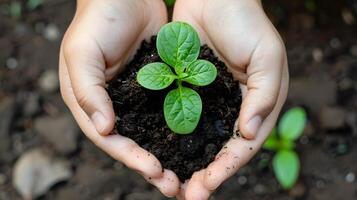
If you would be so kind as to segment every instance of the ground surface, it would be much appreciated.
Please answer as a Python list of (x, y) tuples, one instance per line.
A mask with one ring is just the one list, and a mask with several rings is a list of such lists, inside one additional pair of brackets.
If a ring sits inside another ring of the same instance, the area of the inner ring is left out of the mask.
[[(291, 79), (289, 95), (285, 109), (295, 105), (302, 105), (307, 109), (309, 116), (309, 123), (304, 135), (299, 141), (297, 148), (302, 164), (302, 172), (297, 186), (291, 192), (282, 192), (273, 176), (270, 165), (266, 164), (273, 154), (262, 151), (246, 166), (220, 187), (211, 199), (250, 199), (254, 200), (271, 199), (293, 199), (297, 197), (309, 200), (332, 200), (337, 199), (352, 200), (357, 198), (357, 145), (357, 50), (356, 1), (351, 0), (341, 1), (315, 1), (311, 0), (275, 1), (271, 0), (264, 2), (270, 17), (282, 35), (288, 51)], [(97, 148), (81, 134), (71, 118), (61, 99), (58, 89), (57, 74), (57, 63), (60, 40), (74, 12), (74, 2), (66, 0), (48, 0), (42, 7), (31, 12), (25, 11), (20, 19), (16, 20), (0, 14), (0, 199), (21, 199), (12, 184), (15, 163), (33, 149), (38, 148), (48, 153), (53, 158), (61, 158), (71, 173), (65, 180), (52, 187), (40, 199), (165, 199), (159, 193), (136, 174), (110, 158)], [(8, 1), (1, 0), (0, 7), (3, 7)]]

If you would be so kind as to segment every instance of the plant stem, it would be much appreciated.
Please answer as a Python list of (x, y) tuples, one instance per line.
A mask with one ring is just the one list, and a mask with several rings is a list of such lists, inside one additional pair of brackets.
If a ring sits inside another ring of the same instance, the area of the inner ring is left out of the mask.
[(179, 89), (183, 88), (182, 87), (182, 81), (183, 80), (177, 79), (176, 83), (177, 83)]

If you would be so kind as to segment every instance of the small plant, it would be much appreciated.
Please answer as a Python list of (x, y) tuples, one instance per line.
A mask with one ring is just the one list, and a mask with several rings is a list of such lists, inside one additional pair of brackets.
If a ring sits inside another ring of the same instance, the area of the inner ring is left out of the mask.
[(200, 40), (196, 31), (189, 24), (182, 22), (171, 22), (162, 27), (159, 32), (157, 38), (156, 45), (160, 58), (166, 63), (158, 62), (150, 63), (141, 68), (137, 75), (137, 80), (139, 84), (148, 89), (155, 90), (160, 90), (168, 87), (176, 80), (178, 88), (170, 91), (165, 98), (164, 103), (164, 117), (169, 128), (174, 132), (180, 134), (188, 134), (193, 132), (199, 121), (202, 110), (202, 102), (198, 93), (193, 89), (183, 86), (181, 82), (186, 82), (198, 86), (204, 86), (208, 85), (214, 81), (217, 75), (217, 69), (211, 62), (204, 60), (197, 60), (200, 50)]
[(20, 1), (16, 0), (13, 1), (12, 0), (9, 4), (5, 4), (0, 7), (1, 14), (7, 15), (15, 19), (17, 19), (21, 18), (22, 15), (24, 10), (31, 11), (35, 10), (36, 9), (43, 4), (43, 0), (27, 0), (26, 3), (26, 9), (24, 9), (23, 5)]
[(21, 17), (22, 13), (22, 8), (20, 2), (16, 1), (11, 1), (10, 3), (2, 5), (1, 8), (1, 12), (4, 16), (5, 15), (12, 17), (14, 19), (19, 19)]
[(285, 189), (289, 189), (293, 187), (297, 180), (299, 175), (300, 167), (300, 162), (297, 154), (294, 150), (295, 146), (295, 142), (302, 134), (306, 124), (306, 113), (304, 109), (299, 107), (295, 107), (288, 110), (282, 117), (279, 123), (277, 128), (274, 128), (271, 134), (266, 141), (263, 146), (264, 149), (275, 151), (276, 153), (273, 159), (273, 169), (276, 177), (281, 186)]
[(165, 0), (165, 2), (168, 7), (172, 7), (174, 5), (176, 0)]
[(44, 3), (44, 0), (28, 0), (26, 4), (27, 9), (30, 11), (34, 10), (40, 6)]

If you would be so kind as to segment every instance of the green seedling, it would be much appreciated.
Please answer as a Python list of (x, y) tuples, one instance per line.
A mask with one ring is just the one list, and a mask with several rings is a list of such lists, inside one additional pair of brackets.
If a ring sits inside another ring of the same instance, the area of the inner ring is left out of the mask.
[(211, 62), (204, 60), (197, 59), (200, 51), (200, 40), (196, 31), (189, 24), (182, 22), (171, 22), (162, 27), (159, 32), (157, 38), (156, 45), (160, 58), (166, 63), (158, 62), (150, 63), (141, 68), (137, 75), (137, 80), (140, 85), (151, 90), (159, 90), (169, 87), (175, 80), (178, 87), (170, 91), (165, 98), (163, 107), (165, 120), (169, 128), (174, 132), (178, 134), (188, 134), (193, 132), (199, 122), (202, 110), (202, 102), (199, 94), (194, 90), (188, 87), (182, 86), (182, 81), (197, 86), (204, 86), (208, 85), (214, 81), (217, 75), (217, 69)]
[(276, 178), (280, 184), (284, 189), (288, 189), (292, 188), (298, 179), (300, 168), (300, 163), (298, 155), (294, 150), (295, 146), (295, 141), (300, 137), (304, 130), (306, 123), (306, 113), (304, 109), (299, 107), (295, 107), (288, 110), (282, 117), (279, 123), (277, 128), (274, 128), (272, 132), (264, 144), (262, 148), (276, 152), (273, 159), (272, 163), (274, 172)]
[(21, 18), (23, 13), (25, 10), (30, 11), (32, 11), (36, 9), (43, 4), (43, 0), (27, 0), (26, 3), (26, 7), (24, 8), (22, 3), (18, 0), (13, 0), (15, 1), (11, 1), (9, 4), (5, 4), (0, 7), (0, 10), (1, 14), (7, 15), (11, 17), (16, 20)]
[(22, 13), (22, 8), (20, 2), (16, 1), (12, 1), (9, 5), (8, 10), (9, 8), (9, 12), (8, 12), (12, 18), (17, 19), (21, 17)]
[(30, 11), (34, 10), (40, 6), (44, 3), (43, 0), (28, 0), (26, 4), (27, 9)]
[(174, 5), (176, 0), (165, 0), (165, 2), (168, 7), (172, 7)]

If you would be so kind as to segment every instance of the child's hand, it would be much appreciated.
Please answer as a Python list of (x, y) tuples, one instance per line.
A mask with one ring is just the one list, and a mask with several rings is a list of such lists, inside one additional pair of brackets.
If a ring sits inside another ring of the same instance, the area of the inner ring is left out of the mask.
[(203, 43), (207, 43), (229, 67), (236, 79), (240, 80), (243, 93), (243, 101), (237, 125), (243, 137), (232, 139), (227, 143), (227, 147), (220, 152), (216, 160), (205, 169), (195, 173), (191, 179), (182, 188), (181, 195), (190, 200), (207, 199), (212, 192), (224, 181), (235, 173), (241, 167), (248, 162), (259, 149), (275, 124), (277, 117), (286, 98), (288, 87), (288, 75), (287, 60), (284, 45), (278, 33), (264, 13), (260, 1), (256, 0), (178, 0), (175, 5), (174, 20), (185, 21), (193, 25), (199, 32)]
[(106, 81), (120, 71), (122, 66), (129, 60), (144, 39), (156, 34), (160, 28), (167, 20), (166, 8), (161, 0), (78, 0), (77, 12), (65, 36), (61, 47), (59, 68), (62, 96), (84, 133), (99, 147), (116, 159), (142, 174), (148, 181), (156, 186), (164, 195), (173, 196), (179, 191), (179, 180), (173, 172), (167, 170), (163, 171), (159, 161), (154, 156), (138, 146), (134, 141), (119, 135), (107, 135), (112, 131), (114, 124), (114, 113), (111, 101), (104, 87)]

